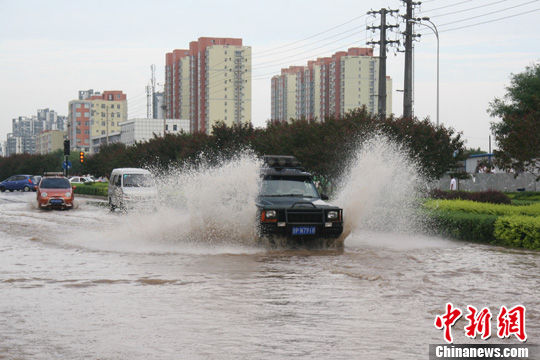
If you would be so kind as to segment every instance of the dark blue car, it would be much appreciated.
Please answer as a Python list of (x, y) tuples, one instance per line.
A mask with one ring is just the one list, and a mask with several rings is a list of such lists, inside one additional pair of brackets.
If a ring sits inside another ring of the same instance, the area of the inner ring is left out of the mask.
[(3, 181), (0, 184), (0, 191), (3, 192), (7, 190), (12, 191), (16, 190), (25, 191), (35, 191), (36, 186), (38, 185), (35, 181), (33, 175), (14, 175)]

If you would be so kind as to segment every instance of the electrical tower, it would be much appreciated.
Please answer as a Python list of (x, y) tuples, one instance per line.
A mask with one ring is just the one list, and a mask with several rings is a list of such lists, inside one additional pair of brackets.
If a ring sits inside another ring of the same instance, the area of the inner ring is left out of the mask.
[(413, 14), (413, 10), (414, 6), (420, 5), (422, 2), (414, 2), (411, 0), (402, 0), (406, 6), (406, 13), (402, 16), (406, 22), (406, 29), (404, 33), (405, 37), (405, 55), (404, 78), (404, 87), (403, 110), (403, 117), (408, 118), (413, 117), (413, 48), (412, 43), (413, 39), (419, 35), (414, 34), (413, 23), (414, 23)]
[(383, 8), (378, 11), (368, 11), (368, 15), (380, 14), (380, 26), (368, 26), (366, 30), (372, 30), (379, 29), (380, 35), (380, 41), (370, 41), (366, 43), (369, 45), (379, 45), (379, 72), (378, 77), (379, 81), (378, 92), (378, 113), (381, 118), (386, 118), (386, 100), (387, 96), (386, 91), (386, 47), (395, 43), (399, 44), (399, 41), (395, 40), (386, 40), (386, 30), (399, 27), (399, 25), (386, 25), (386, 15), (395, 13), (399, 10), (392, 10)]

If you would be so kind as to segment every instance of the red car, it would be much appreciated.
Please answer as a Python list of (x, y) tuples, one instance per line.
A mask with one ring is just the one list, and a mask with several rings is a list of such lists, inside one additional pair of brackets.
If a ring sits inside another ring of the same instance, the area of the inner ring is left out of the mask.
[(44, 176), (41, 180), (37, 189), (37, 196), (38, 208), (60, 208), (64, 209), (69, 208), (73, 208), (74, 193), (71, 184), (67, 178), (63, 176)]

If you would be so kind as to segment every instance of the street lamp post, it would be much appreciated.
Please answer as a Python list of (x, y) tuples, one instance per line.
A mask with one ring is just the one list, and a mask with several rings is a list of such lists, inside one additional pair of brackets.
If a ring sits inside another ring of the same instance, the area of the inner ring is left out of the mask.
[[(434, 32), (435, 35), (437, 40), (437, 88), (436, 93), (437, 91), (436, 110), (437, 114), (436, 119), (436, 125), (439, 126), (439, 35), (438, 30), (435, 24), (431, 21), (429, 17), (423, 17), (421, 18), (417, 18), (415, 19), (418, 23), (427, 27)], [(421, 22), (421, 21), (425, 21), (429, 22), (432, 26), (426, 24)]]

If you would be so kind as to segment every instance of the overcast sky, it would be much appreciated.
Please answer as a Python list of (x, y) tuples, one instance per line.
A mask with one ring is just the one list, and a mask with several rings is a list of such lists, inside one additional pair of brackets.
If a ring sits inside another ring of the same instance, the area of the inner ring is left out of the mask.
[[(363, 15), (371, 9), (377, 10), (383, 7), (404, 10), (399, 0), (330, 1), (309, 0), (189, 1), (120, 1), (22, 1), (0, 0), (2, 11), (0, 26), (0, 141), (4, 141), (11, 130), (12, 117), (34, 115), (39, 108), (52, 108), (62, 115), (67, 115), (68, 102), (76, 97), (79, 89), (122, 90), (128, 95), (128, 114), (130, 118), (146, 115), (145, 87), (150, 81), (150, 64), (156, 64), (158, 84), (163, 82), (165, 53), (177, 48), (187, 48), (190, 42), (202, 36), (243, 38), (244, 44), (253, 48), (252, 117), (255, 126), (263, 126), (270, 115), (270, 78), (283, 67), (306, 64), (307, 60), (329, 55), (352, 46), (365, 46), (366, 41), (377, 40), (378, 34), (365, 31), (365, 25), (376, 25), (377, 19)], [(489, 124), (494, 120), (485, 112), (491, 99), (503, 95), (512, 73), (522, 72), (527, 66), (540, 61), (540, 0), (425, 0), (417, 11), (417, 16), (429, 16), (440, 29), (440, 122), (464, 133), (468, 146), (488, 148)], [(419, 25), (416, 30), (424, 35), (415, 44), (415, 115), (422, 118), (429, 116), (434, 122), (436, 117), (436, 41), (430, 30)], [(389, 51), (387, 73), (393, 80), (393, 113), (402, 115), (402, 93), (395, 90), (403, 89), (403, 53)], [(389, 23), (399, 20), (390, 18)]]

